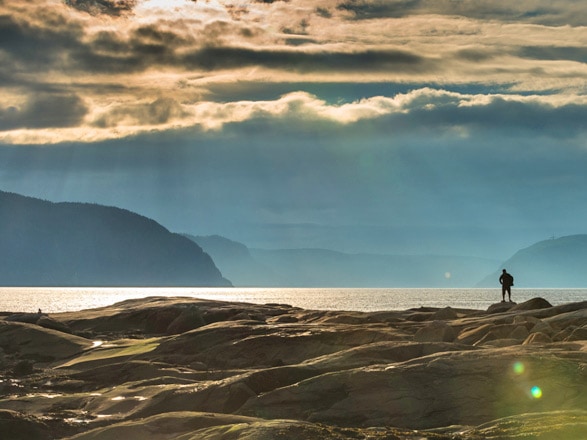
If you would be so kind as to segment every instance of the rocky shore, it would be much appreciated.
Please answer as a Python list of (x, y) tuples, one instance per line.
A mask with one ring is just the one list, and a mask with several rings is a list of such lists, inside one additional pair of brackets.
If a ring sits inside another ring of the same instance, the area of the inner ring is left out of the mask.
[(553, 307), (540, 297), (521, 304), (499, 303), (485, 311), (425, 308), (371, 313), (306, 310), (280, 304), (261, 305), (180, 298), (155, 297), (126, 301), (103, 308), (51, 315), (2, 313), (0, 317), (0, 438), (13, 440), (60, 439), (90, 440), (291, 439), (587, 439), (587, 301)]

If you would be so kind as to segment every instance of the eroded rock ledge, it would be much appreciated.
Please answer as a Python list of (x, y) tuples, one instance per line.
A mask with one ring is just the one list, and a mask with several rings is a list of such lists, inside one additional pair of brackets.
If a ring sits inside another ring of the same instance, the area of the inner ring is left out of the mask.
[(540, 297), (521, 304), (496, 304), (487, 311), (427, 308), (369, 313), (305, 310), (281, 304), (260, 305), (181, 298), (156, 297), (126, 301), (104, 308), (52, 315), (4, 313), (0, 323), (0, 433), (12, 439), (218, 439), (516, 439), (587, 439), (587, 301), (553, 307)]

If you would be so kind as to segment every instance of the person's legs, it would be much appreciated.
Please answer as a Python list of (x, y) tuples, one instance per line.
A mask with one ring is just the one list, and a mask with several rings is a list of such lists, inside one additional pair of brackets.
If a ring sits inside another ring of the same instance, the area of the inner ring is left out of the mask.
[(511, 302), (511, 287), (509, 286), (508, 285), (507, 290), (509, 302)]
[(502, 285), (502, 302), (505, 302), (505, 298), (506, 286), (504, 285)]

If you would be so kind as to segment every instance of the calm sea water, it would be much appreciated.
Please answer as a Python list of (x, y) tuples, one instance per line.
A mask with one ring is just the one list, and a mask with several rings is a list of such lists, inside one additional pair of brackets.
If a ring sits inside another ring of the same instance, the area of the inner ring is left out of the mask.
[[(268, 303), (281, 303), (308, 309), (366, 311), (391, 310), (404, 310), (421, 306), (432, 307), (447, 307), (485, 310), (492, 304), (501, 300), (501, 292), (499, 288), (489, 289), (472, 289), (390, 288), (371, 289), (343, 288), (32, 288), (21, 287), (17, 288), (0, 288), (0, 311), (23, 312), (35, 312), (40, 308), (43, 312), (50, 313), (81, 310), (105, 306), (128, 299), (155, 296), (179, 296), (227, 301), (246, 302), (261, 304)], [(513, 289), (513, 300), (518, 303), (536, 297), (542, 297), (554, 305), (587, 300), (587, 289)]]

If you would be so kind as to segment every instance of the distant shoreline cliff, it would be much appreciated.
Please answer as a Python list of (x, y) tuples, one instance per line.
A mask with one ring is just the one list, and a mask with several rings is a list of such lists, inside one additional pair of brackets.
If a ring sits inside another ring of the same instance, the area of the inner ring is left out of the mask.
[(230, 282), (223, 277), (211, 258), (194, 242), (178, 234), (172, 233), (155, 221), (123, 209), (92, 204), (78, 203), (56, 203), (0, 191), (0, 285), (7, 286), (139, 286), (144, 287), (167, 286), (231, 286)]

